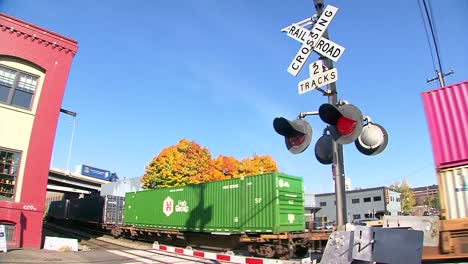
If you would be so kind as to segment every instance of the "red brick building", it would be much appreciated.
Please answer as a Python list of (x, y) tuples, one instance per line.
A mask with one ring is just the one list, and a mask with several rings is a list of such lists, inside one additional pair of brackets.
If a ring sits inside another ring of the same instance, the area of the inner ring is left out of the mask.
[(0, 169), (0, 223), (7, 226), (7, 240), (10, 246), (15, 246), (31, 248), (40, 248), (41, 244), (42, 224), (48, 175), (53, 145), (59, 113), (71, 64), (77, 49), (76, 41), (18, 19), (4, 14), (0, 13)]

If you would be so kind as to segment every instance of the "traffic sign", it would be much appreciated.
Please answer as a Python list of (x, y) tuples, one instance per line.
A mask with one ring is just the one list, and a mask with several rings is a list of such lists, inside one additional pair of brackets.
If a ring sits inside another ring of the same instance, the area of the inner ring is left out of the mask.
[[(313, 50), (319, 54), (332, 60), (336, 63), (343, 53), (345, 48), (335, 43), (334, 42), (323, 37), (321, 37), (316, 46)], [(294, 24), (286, 28), (288, 29), (287, 34), (288, 36), (304, 44), (307, 42), (308, 36), (312, 36), (312, 32), (298, 24)]]
[[(338, 10), (335, 6), (328, 5), (315, 24), (311, 31), (307, 35), (306, 29), (298, 25), (293, 25), (288, 32), (288, 36), (290, 36), (298, 40), (303, 43), (292, 62), (291, 63), (288, 68), (288, 72), (292, 74), (293, 76), (297, 76), (298, 72), (300, 71), (311, 52), (317, 45), (323, 34)], [(304, 36), (305, 40), (301, 41)]]
[(6, 233), (5, 225), (0, 225), (0, 251), (5, 252), (7, 252), (7, 248)]
[(326, 57), (334, 61), (336, 63), (343, 53), (345, 49), (345, 48), (323, 37), (318, 41), (317, 45), (314, 49), (314, 52), (315, 51), (321, 55)]
[(298, 83), (298, 93), (301, 94), (311, 91), (320, 87), (337, 81), (338, 79), (338, 75), (337, 70), (338, 69), (334, 68), (329, 70), (321, 72), (317, 74), (311, 75), (309, 79), (304, 80)]

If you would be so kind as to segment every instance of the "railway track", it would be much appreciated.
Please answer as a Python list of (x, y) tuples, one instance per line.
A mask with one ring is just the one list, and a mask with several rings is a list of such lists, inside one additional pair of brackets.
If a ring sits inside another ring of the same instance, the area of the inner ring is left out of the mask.
[(183, 263), (209, 263), (213, 264), (213, 261), (194, 257), (180, 255), (167, 252), (163, 252), (152, 249), (152, 244), (144, 242), (137, 242), (124, 239), (115, 239), (110, 236), (98, 231), (84, 228), (78, 230), (44, 222), (44, 227), (43, 231), (46, 236), (56, 236), (77, 239), (80, 245), (79, 247), (80, 251), (89, 251), (83, 253), (89, 253), (85, 258), (89, 260), (89, 263), (97, 263), (101, 262), (110, 263), (134, 264), (141, 263), (160, 263), (164, 264)]
[[(250, 258), (247, 250), (238, 250), (229, 253), (212, 250), (203, 250), (206, 255), (213, 255), (220, 254), (226, 256), (218, 260), (196, 257), (199, 254), (188, 255), (184, 255), (166, 250), (162, 251), (153, 248), (153, 243), (123, 239), (116, 239), (104, 232), (83, 227), (71, 226), (64, 226), (48, 223), (44, 223), (44, 234), (50, 236), (58, 236), (78, 239), (80, 245), (79, 249), (83, 251), (112, 253), (116, 257), (121, 257), (117, 260), (113, 259), (111, 263), (162, 263), (166, 264), (173, 263), (232, 263), (228, 261), (224, 261), (225, 257), (229, 258), (231, 257), (235, 259)], [(271, 259), (264, 263), (301, 263), (300, 259), (283, 261)], [(132, 260), (132, 262), (121, 262), (123, 259)], [(193, 251), (201, 252), (194, 248)], [(169, 246), (164, 248), (171, 248)]]

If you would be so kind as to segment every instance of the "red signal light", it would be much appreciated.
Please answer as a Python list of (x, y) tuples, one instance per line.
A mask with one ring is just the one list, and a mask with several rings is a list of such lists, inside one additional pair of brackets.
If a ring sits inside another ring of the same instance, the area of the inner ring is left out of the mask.
[(288, 143), (292, 146), (299, 146), (304, 143), (305, 139), (305, 135), (298, 135), (300, 136), (287, 137), (287, 139)]
[(348, 118), (344, 116), (340, 116), (337, 121), (336, 126), (337, 130), (339, 134), (345, 136), (351, 134), (354, 130), (356, 126), (356, 121)]

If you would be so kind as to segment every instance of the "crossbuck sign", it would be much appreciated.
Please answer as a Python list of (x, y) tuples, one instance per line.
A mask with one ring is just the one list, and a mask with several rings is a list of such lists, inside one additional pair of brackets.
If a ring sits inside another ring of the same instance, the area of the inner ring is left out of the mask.
[(303, 66), (308, 58), (312, 50), (336, 62), (344, 52), (345, 48), (329, 40), (322, 37), (326, 29), (338, 10), (335, 6), (328, 5), (315, 24), (311, 31), (301, 26), (300, 23), (295, 23), (288, 27), (287, 34), (290, 37), (302, 43), (302, 46), (291, 63), (288, 68), (288, 72), (295, 76), (296, 76)]

